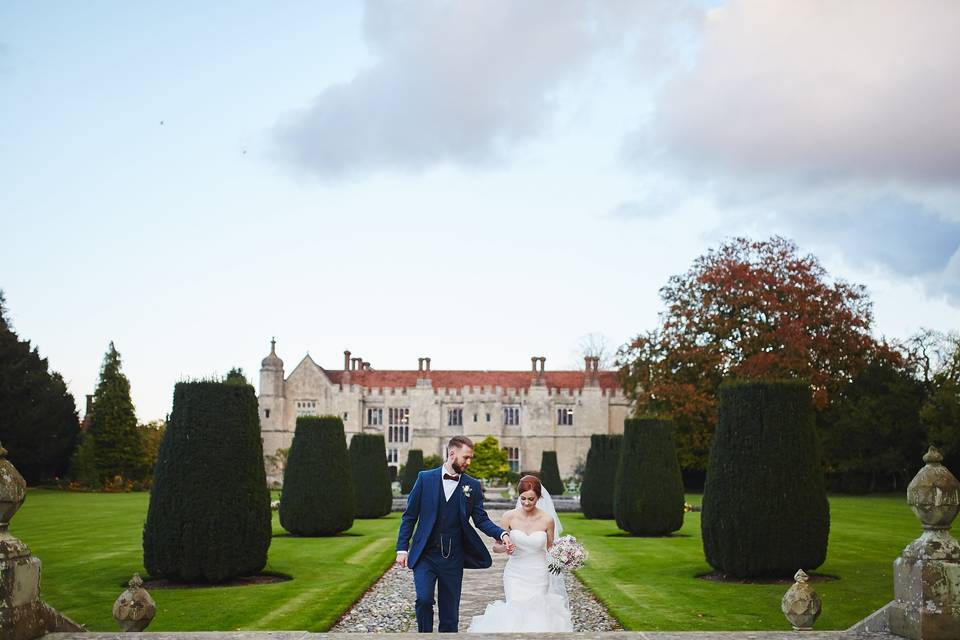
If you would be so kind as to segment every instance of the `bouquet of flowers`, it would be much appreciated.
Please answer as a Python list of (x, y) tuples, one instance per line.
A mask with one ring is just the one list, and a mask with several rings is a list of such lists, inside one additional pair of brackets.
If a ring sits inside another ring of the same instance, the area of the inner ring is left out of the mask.
[(565, 535), (556, 540), (548, 553), (548, 568), (551, 572), (558, 575), (564, 570), (568, 571), (582, 567), (587, 559), (587, 553), (583, 546), (573, 536)]

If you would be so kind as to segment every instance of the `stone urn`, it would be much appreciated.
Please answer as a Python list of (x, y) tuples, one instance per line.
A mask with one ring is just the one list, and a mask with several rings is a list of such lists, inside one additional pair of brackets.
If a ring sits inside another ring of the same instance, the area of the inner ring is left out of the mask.
[(821, 602), (820, 598), (808, 583), (808, 576), (801, 568), (794, 576), (795, 582), (782, 598), (781, 610), (794, 629), (800, 631), (811, 630), (821, 611)]
[(156, 604), (148, 592), (144, 589), (142, 580), (138, 574), (134, 574), (128, 584), (128, 589), (121, 594), (116, 601), (113, 608), (113, 616), (123, 632), (141, 632), (149, 625), (156, 613)]

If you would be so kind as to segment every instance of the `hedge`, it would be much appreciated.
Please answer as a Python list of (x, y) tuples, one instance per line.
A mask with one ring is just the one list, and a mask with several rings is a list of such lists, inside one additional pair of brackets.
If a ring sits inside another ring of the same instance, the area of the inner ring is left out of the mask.
[(555, 451), (544, 451), (542, 454), (540, 473), (539, 477), (544, 488), (553, 496), (563, 495), (565, 488), (561, 479), (558, 466), (557, 456)]
[(353, 435), (349, 448), (349, 453), (352, 471), (355, 510), (354, 518), (376, 518), (389, 514), (392, 507), (392, 493), (390, 473), (386, 459), (386, 451), (384, 437), (378, 434), (360, 434)]
[(266, 564), (271, 538), (270, 495), (266, 484), (256, 396), (252, 386), (203, 381), (179, 383), (175, 386), (172, 413), (159, 449), (143, 536), (144, 565), (152, 577), (181, 581), (218, 583), (234, 578), (258, 573)]
[(702, 505), (701, 528), (706, 559), (715, 569), (738, 578), (755, 577), (790, 577), (799, 569), (810, 571), (820, 566), (826, 558), (830, 518), (809, 385), (799, 381), (752, 381), (729, 383), (720, 388), (717, 427), (711, 450)]
[(422, 450), (412, 449), (408, 452), (408, 456), (401, 477), (401, 492), (406, 495), (412, 490), (420, 471), (424, 470), (424, 458)]
[(335, 416), (304, 416), (297, 418), (295, 433), (285, 469), (279, 512), (281, 526), (293, 535), (308, 536), (333, 536), (348, 529), (353, 525), (354, 511), (354, 497), (352, 475), (342, 419)]
[(593, 434), (591, 438), (591, 446), (587, 455), (580, 493), (580, 504), (585, 517), (595, 519), (613, 519), (613, 492), (623, 436), (616, 434)]
[(618, 527), (634, 535), (657, 536), (668, 535), (682, 527), (684, 512), (684, 487), (673, 436), (673, 423), (667, 420), (652, 418), (625, 419), (623, 440), (613, 488), (614, 492), (614, 516)]

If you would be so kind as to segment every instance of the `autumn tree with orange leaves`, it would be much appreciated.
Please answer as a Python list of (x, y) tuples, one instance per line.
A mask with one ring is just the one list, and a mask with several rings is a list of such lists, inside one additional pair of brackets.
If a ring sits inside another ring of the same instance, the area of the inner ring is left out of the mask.
[(832, 279), (814, 255), (801, 256), (794, 242), (777, 236), (761, 242), (737, 237), (696, 259), (688, 272), (672, 277), (659, 293), (666, 306), (657, 329), (638, 336), (618, 351), (618, 363), (626, 392), (635, 401), (637, 414), (667, 414), (675, 418), (678, 452), (683, 469), (694, 474), (705, 470), (715, 420), (717, 389), (726, 378), (801, 379), (810, 381), (816, 406), (819, 410), (863, 369), (878, 346), (871, 336), (872, 306), (864, 287)]

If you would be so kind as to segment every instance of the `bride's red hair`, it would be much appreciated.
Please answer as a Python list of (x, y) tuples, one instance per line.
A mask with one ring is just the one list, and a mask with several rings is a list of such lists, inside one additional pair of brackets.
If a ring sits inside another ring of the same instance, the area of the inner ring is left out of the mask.
[(532, 475), (526, 475), (519, 480), (518, 487), (518, 494), (521, 494), (527, 491), (532, 490), (538, 497), (542, 497), (542, 487), (540, 479)]

